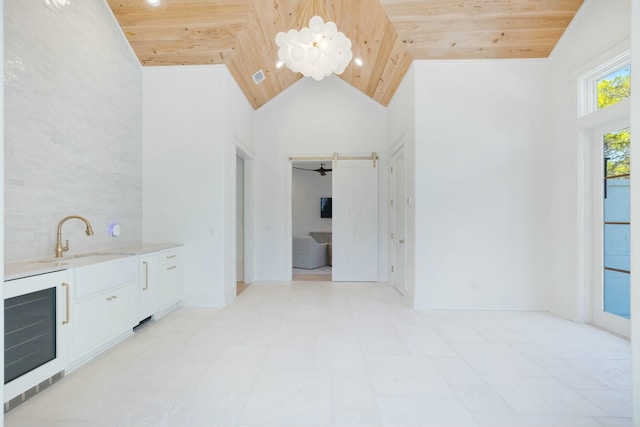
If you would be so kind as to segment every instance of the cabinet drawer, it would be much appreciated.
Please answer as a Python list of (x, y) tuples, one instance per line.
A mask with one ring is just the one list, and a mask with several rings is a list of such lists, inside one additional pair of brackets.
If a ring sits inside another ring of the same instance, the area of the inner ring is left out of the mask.
[(172, 249), (174, 250), (169, 250), (160, 252), (160, 263), (163, 265), (171, 264), (182, 261), (181, 260), (182, 255), (181, 253), (181, 249)]

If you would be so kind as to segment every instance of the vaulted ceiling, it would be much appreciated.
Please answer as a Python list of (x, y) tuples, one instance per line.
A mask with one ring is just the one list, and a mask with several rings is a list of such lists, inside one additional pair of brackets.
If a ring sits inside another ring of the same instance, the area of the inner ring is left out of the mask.
[[(353, 55), (362, 58), (363, 66), (351, 63), (340, 77), (382, 105), (388, 105), (413, 59), (543, 58), (548, 56), (584, 0), (326, 0), (327, 19), (336, 22), (338, 29), (351, 39)], [(142, 65), (148, 66), (165, 65), (225, 64), (254, 108), (258, 108), (303, 77), (285, 68), (276, 68), (277, 50), (275, 35), (280, 31), (309, 25), (296, 22), (296, 15), (306, 0), (160, 0), (159, 6), (150, 6), (143, 0), (107, 0), (118, 22)], [(266, 78), (260, 85), (253, 82), (252, 75), (261, 68)]]

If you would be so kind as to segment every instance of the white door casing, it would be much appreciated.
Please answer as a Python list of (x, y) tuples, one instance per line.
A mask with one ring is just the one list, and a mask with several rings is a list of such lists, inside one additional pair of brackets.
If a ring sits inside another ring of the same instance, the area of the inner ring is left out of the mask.
[(402, 295), (406, 295), (406, 189), (406, 180), (404, 148), (400, 148), (392, 157), (390, 169), (390, 189), (391, 193), (390, 204), (391, 216), (390, 234), (391, 242), (391, 283)]

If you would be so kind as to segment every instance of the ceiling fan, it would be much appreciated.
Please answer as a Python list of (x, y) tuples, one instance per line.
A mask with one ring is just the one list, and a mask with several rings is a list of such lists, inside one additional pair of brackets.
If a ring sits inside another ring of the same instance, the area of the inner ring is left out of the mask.
[(307, 169), (294, 166), (292, 167), (295, 169), (318, 172), (321, 176), (326, 176), (326, 173), (332, 171), (332, 169), (327, 169), (324, 167), (324, 163), (320, 163), (320, 168), (314, 169)]

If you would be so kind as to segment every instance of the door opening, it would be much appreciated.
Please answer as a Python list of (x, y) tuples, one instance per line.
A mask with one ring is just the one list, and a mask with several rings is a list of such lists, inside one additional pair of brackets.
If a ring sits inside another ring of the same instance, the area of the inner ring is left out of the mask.
[(332, 190), (333, 172), (331, 162), (309, 161), (293, 161), (292, 167), (292, 281), (332, 281), (332, 257), (333, 253), (332, 236), (333, 205)]
[(245, 215), (244, 201), (245, 193), (244, 188), (245, 176), (244, 159), (236, 154), (236, 243), (236, 294), (238, 295), (244, 291), (247, 286), (244, 275), (245, 263), (245, 254), (244, 233), (245, 223), (244, 219)]

